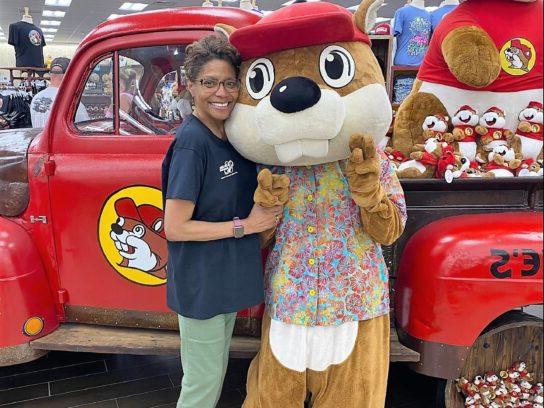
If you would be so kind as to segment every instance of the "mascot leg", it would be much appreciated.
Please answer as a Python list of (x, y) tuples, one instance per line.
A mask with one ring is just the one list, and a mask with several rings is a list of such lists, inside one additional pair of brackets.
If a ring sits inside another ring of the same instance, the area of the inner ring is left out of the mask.
[(352, 408), (379, 408), (385, 405), (389, 364), (390, 332), (390, 323), (389, 314), (369, 320), (359, 322), (359, 329), (355, 347), (349, 358), (340, 364), (331, 366), (325, 371), (307, 370), (307, 383), (311, 396), (311, 408), (329, 408), (333, 407)]
[(391, 142), (393, 149), (402, 152), (407, 158), (410, 154), (413, 146), (417, 144), (424, 144), (424, 140), (422, 127), (425, 117), (431, 114), (438, 114), (447, 115), (447, 110), (437, 97), (434, 94), (418, 92), (421, 84), (417, 79), (410, 94), (403, 102), (399, 108), (395, 119), (393, 136)]
[(247, 386), (247, 396), (241, 408), (299, 408), (303, 407), (307, 392), (306, 383), (306, 373), (292, 370), (280, 364), (273, 354), (270, 344), (270, 333), (271, 319), (266, 313), (263, 318), (261, 341), (260, 349), (258, 353), (251, 363), (248, 373)]

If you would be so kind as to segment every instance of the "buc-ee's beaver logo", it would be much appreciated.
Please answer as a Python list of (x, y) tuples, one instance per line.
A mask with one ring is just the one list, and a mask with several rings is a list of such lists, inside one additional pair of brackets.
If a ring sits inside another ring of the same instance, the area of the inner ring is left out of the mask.
[(524, 38), (515, 38), (506, 42), (503, 46), (500, 53), (501, 66), (504, 71), (511, 75), (518, 76), (528, 74), (533, 68), (536, 61), (536, 52), (532, 43)]
[(146, 186), (133, 186), (121, 190), (110, 196), (104, 204), (99, 220), (99, 239), (101, 248), (109, 264), (122, 276), (133, 282), (144, 285), (153, 286), (161, 285), (166, 282), (167, 246), (164, 229), (164, 217), (161, 190)]

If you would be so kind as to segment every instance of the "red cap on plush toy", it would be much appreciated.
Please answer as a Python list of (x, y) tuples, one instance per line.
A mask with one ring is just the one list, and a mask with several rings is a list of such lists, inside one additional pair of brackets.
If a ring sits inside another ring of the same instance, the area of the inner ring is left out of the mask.
[(494, 106), (494, 107), (489, 108), (486, 112), (493, 112), (497, 114), (502, 117), (506, 116), (503, 110), (499, 108)]
[(457, 114), (462, 111), (466, 111), (464, 110), (471, 112), (473, 114), (477, 114), (477, 111), (470, 106), (468, 105), (464, 105), (460, 107), (456, 113)]
[(370, 38), (355, 26), (352, 13), (340, 6), (325, 2), (312, 2), (310, 3), (297, 3), (278, 10), (264, 17), (255, 24), (241, 28), (232, 33), (229, 40), (238, 50), (244, 60), (284, 50), (337, 42), (359, 41), (370, 44)]
[(528, 105), (527, 108), (534, 108), (534, 109), (542, 111), (543, 109), (543, 104), (539, 102), (535, 101), (531, 101)]

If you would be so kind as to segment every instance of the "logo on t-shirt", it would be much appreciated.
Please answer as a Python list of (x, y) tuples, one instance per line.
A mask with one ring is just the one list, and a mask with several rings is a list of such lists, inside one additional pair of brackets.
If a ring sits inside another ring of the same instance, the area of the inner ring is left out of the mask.
[(29, 33), (29, 39), (32, 44), (36, 46), (40, 46), (42, 43), (42, 38), (39, 32), (35, 30), (31, 30)]
[(225, 163), (219, 167), (219, 171), (223, 173), (225, 175), (220, 179), (224, 179), (232, 176), (238, 173), (234, 171), (234, 162), (231, 160), (227, 160), (229, 161), (225, 161)]
[(36, 112), (39, 113), (45, 113), (49, 111), (53, 102), (52, 98), (45, 97), (41, 97), (36, 99), (32, 105), (32, 109)]
[(532, 43), (524, 38), (515, 38), (506, 42), (503, 46), (500, 53), (500, 57), (502, 69), (507, 73), (514, 76), (520, 76), (529, 73), (534, 67), (536, 60), (536, 52)]

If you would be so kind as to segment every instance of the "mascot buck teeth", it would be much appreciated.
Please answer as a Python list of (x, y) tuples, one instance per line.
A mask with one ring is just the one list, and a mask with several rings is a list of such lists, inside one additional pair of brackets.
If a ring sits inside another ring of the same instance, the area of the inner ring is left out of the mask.
[(247, 158), (265, 166), (259, 173), (255, 201), (265, 207), (284, 203), (284, 215), (276, 228), (263, 234), (263, 244), (273, 242), (265, 269), (266, 312), (264, 316), (261, 349), (249, 369), (246, 408), (301, 408), (309, 393), (312, 407), (375, 408), (384, 405), (389, 361), (389, 301), (388, 274), (380, 244), (392, 244), (402, 233), (406, 219), (404, 196), (393, 166), (383, 152), (375, 148), (385, 136), (391, 123), (392, 113), (380, 67), (371, 50), (368, 34), (383, 0), (364, 0), (354, 16), (342, 7), (324, 2), (296, 3), (267, 15), (254, 25), (236, 30), (220, 24), (216, 29), (227, 36), (243, 57), (241, 73), (242, 87), (237, 104), (226, 126), (227, 136), (234, 147)]

